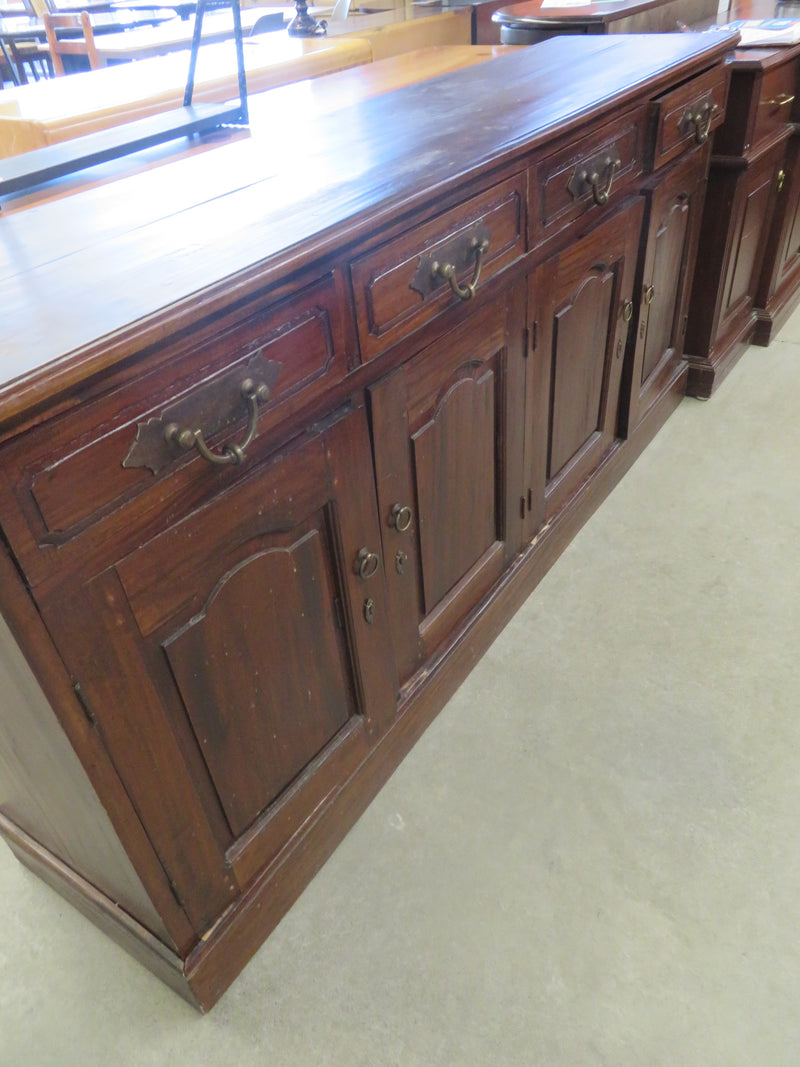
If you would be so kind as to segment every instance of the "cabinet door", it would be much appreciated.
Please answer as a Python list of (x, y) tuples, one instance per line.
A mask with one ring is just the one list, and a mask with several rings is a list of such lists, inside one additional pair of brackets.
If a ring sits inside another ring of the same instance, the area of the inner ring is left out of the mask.
[(710, 396), (716, 369), (740, 339), (746, 338), (753, 321), (754, 296), (760, 273), (774, 205), (779, 171), (784, 157), (785, 144), (781, 141), (744, 169), (733, 168), (726, 162), (712, 161), (700, 234), (699, 252), (693, 281), (684, 351), (692, 357), (687, 391), (693, 395)]
[(755, 289), (774, 203), (782, 151), (767, 155), (750, 169), (742, 186), (736, 227), (723, 282), (723, 296), (720, 327), (717, 336), (721, 336), (737, 314), (750, 309), (753, 305)]
[(216, 918), (223, 904), (268, 863), (358, 765), (376, 736), (393, 720), (396, 696), (368, 436), (364, 411), (356, 411), (316, 436), (303, 439), (70, 594), (70, 604), (53, 603), (47, 613), (49, 624), (188, 913), (200, 931)]
[[(530, 306), (533, 310), (533, 372), (530, 377), (526, 422), (526, 471), (534, 498), (538, 492), (543, 502), (539, 512), (549, 519), (565, 504), (600, 463), (616, 440), (622, 368), (629, 325), (633, 312), (632, 298), (643, 211), (642, 201), (638, 199), (556, 255), (545, 261), (530, 278)], [(529, 513), (528, 535), (535, 533), (536, 506)]]
[(378, 496), (393, 636), (401, 682), (406, 681), (489, 590), (521, 545), (522, 434), (524, 395), (524, 289), (521, 285), (472, 314), (440, 341), (419, 353), (370, 389)]
[(786, 157), (779, 172), (777, 187), (778, 196), (776, 201), (772, 232), (765, 256), (761, 279), (756, 296), (756, 305), (760, 308), (770, 308), (774, 298), (787, 283), (793, 290), (796, 273), (800, 268), (800, 137), (796, 135), (790, 139)]
[(644, 230), (645, 243), (641, 259), (641, 279), (637, 286), (636, 326), (629, 345), (630, 371), (630, 403), (620, 411), (623, 432), (632, 431), (681, 366), (688, 297), (687, 280), (692, 277), (704, 194), (708, 152), (706, 147), (697, 150), (660, 176), (645, 190), (646, 206)]

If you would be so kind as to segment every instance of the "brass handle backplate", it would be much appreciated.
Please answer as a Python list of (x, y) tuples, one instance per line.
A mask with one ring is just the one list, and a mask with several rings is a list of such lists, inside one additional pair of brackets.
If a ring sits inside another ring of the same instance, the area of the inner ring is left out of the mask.
[(654, 299), (655, 291), (654, 286), (649, 285), (645, 287), (643, 295), (645, 304), (650, 305)]
[(629, 323), (633, 316), (633, 302), (630, 300), (625, 300), (622, 309), (622, 315), (624, 322)]
[(216, 453), (209, 449), (201, 428), (194, 429), (175, 423), (169, 423), (165, 429), (166, 441), (173, 442), (186, 451), (195, 448), (202, 457), (210, 463), (218, 465), (238, 465), (244, 462), (246, 448), (251, 444), (257, 433), (258, 415), (258, 404), (267, 401), (270, 395), (269, 387), (263, 382), (258, 383), (248, 377), (241, 383), (240, 392), (249, 406), (250, 414), (246, 435), (240, 443), (228, 443), (224, 445), (221, 452)]
[[(471, 300), (475, 294), (486, 254), (489, 250), (491, 235), (483, 222), (479, 221), (420, 257), (416, 270), (408, 287), (420, 293), (424, 299), (442, 286), (443, 282), (448, 282), (454, 295), (465, 301)], [(469, 283), (463, 284), (458, 281), (458, 275), (472, 267), (472, 277)]]
[[(163, 409), (160, 414), (138, 424), (136, 437), (122, 465), (127, 468), (147, 467), (155, 474), (175, 460), (181, 453), (194, 448), (211, 463), (228, 465), (241, 463), (245, 450), (255, 436), (259, 405), (265, 403), (283, 368), (280, 363), (265, 359), (260, 348), (247, 362), (244, 367), (240, 364)], [(226, 445), (219, 454), (210, 451), (206, 444), (207, 439), (242, 420), (245, 409), (250, 417), (244, 439), (237, 444)]]
[(621, 166), (621, 159), (615, 147), (610, 147), (578, 165), (575, 169), (566, 187), (573, 198), (578, 199), (591, 192), (594, 203), (599, 206), (605, 205), (609, 200), (615, 175)]
[(719, 109), (719, 105), (709, 99), (697, 105), (693, 105), (685, 110), (678, 126), (681, 135), (686, 136), (693, 132), (695, 143), (704, 144), (708, 139), (713, 118)]

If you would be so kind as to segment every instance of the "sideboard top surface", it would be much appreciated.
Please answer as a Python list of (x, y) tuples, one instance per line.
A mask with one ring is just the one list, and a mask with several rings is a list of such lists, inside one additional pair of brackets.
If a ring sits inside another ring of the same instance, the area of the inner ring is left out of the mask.
[(198, 301), (213, 309), (213, 297), (230, 299), (254, 284), (267, 285), (409, 211), (429, 205), (482, 168), (505, 164), (643, 93), (703, 70), (731, 49), (735, 34), (681, 34), (557, 38), (494, 60), (359, 103), (325, 117), (276, 111), (268, 125), (202, 152), (0, 218), (0, 287), (3, 311), (0, 344), (0, 426), (13, 424), (27, 411), (168, 333)]

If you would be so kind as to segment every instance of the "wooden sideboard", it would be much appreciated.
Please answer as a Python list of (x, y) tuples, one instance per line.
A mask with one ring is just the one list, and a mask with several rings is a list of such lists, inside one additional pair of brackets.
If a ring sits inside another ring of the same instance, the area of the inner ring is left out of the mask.
[(750, 343), (767, 344), (777, 324), (783, 321), (796, 302), (800, 286), (800, 171), (798, 160), (797, 92), (800, 75), (800, 47), (738, 50), (731, 62), (730, 102), (726, 120), (714, 133), (707, 200), (701, 234), (703, 254), (698, 261), (684, 346), (690, 363), (689, 393), (708, 398)]
[[(307, 114), (303, 141), (276, 127), (271, 155), (247, 138), (0, 219), (4, 312), (0, 401), (0, 830), (17, 855), (190, 1001), (207, 1010), (232, 981), (498, 632), (679, 402), (687, 375), (680, 348), (713, 128), (725, 120), (730, 35), (561, 38), (319, 118)], [(569, 68), (570, 94), (558, 89)]]
[(717, 14), (718, 4), (713, 0), (595, 0), (577, 5), (559, 5), (549, 0), (525, 0), (498, 7), (490, 18), (500, 29), (500, 42), (511, 45), (531, 45), (555, 35), (585, 34), (677, 32), (680, 26), (694, 25)]

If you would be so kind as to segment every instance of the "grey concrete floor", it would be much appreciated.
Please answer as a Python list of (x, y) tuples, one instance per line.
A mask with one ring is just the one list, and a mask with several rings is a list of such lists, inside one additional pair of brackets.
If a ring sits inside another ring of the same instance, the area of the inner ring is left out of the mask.
[(572, 544), (212, 1014), (200, 1017), (0, 849), (0, 1067), (181, 1067), (188, 1064), (287, 1067), (540, 1067), (796, 1067), (800, 1060), (800, 686), (797, 655), (800, 638), (800, 315), (794, 317), (768, 350), (752, 348), (709, 404), (687, 399), (635, 467)]

